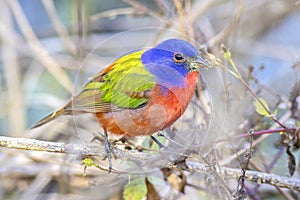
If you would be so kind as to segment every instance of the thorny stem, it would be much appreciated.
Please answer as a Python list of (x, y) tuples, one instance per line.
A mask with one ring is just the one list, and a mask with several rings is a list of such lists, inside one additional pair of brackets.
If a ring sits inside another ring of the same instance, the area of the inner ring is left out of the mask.
[(252, 129), (250, 130), (249, 130), (248, 134), (250, 137), (250, 141), (249, 152), (246, 152), (245, 155), (245, 159), (247, 160), (244, 160), (241, 162), (242, 174), (239, 178), (238, 181), (237, 191), (233, 194), (233, 198), (236, 199), (242, 199), (246, 198), (245, 189), (245, 184), (244, 186), (245, 181), (246, 171), (248, 167), (250, 160), (252, 156), (253, 140), (253, 129)]

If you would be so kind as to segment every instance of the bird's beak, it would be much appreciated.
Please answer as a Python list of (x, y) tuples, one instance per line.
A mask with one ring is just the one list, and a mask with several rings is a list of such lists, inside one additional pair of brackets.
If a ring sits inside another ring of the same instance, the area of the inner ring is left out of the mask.
[(199, 54), (196, 59), (190, 62), (190, 69), (193, 70), (198, 70), (200, 68), (206, 68), (206, 69), (210, 67), (210, 65), (209, 61), (203, 58), (202, 58)]

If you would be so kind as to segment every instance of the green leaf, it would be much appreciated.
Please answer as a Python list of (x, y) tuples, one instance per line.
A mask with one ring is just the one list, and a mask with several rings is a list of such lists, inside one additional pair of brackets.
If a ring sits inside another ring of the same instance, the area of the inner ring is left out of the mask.
[(82, 164), (85, 166), (88, 166), (89, 167), (93, 165), (94, 165), (93, 160), (90, 158), (85, 158), (82, 160)]
[(145, 177), (143, 176), (139, 177), (134, 179), (124, 187), (123, 196), (124, 200), (141, 200), (147, 193), (147, 188), (145, 182)]
[(149, 148), (150, 148), (150, 139), (151, 141), (150, 137), (146, 137), (144, 141), (142, 143), (142, 147)]
[(160, 177), (152, 176), (147, 176), (148, 180), (153, 184), (155, 185), (164, 186), (166, 184), (165, 180)]
[(276, 108), (275, 111), (271, 114), (274, 116), (276, 116), (278, 111)]
[[(157, 140), (163, 144), (165, 144), (166, 141), (165, 137), (161, 136), (156, 137)], [(157, 143), (155, 142), (153, 142), (152, 146), (151, 144), (151, 149), (155, 150), (159, 150), (159, 147)]]
[(232, 59), (231, 58), (231, 51), (229, 50), (230, 49), (224, 46), (226, 45), (222, 44), (222, 49), (223, 57), (228, 60)]
[(235, 72), (232, 72), (234, 71), (228, 69), (230, 73), (234, 75), (236, 78), (241, 79), (241, 76), (238, 69), (233, 61), (231, 56), (231, 52), (229, 48), (228, 48), (223, 44), (221, 45), (223, 56), (224, 58), (229, 61), (230, 64), (233, 68)]
[(87, 167), (91, 167), (91, 166), (95, 165), (92, 159), (87, 157), (88, 158), (84, 158), (82, 161), (82, 165), (84, 165), (83, 175), (81, 176), (85, 177), (86, 175), (86, 173)]
[(270, 116), (269, 107), (267, 103), (263, 98), (259, 98), (259, 100), (257, 100), (253, 103), (255, 107), (257, 113), (263, 116), (267, 116), (268, 117)]

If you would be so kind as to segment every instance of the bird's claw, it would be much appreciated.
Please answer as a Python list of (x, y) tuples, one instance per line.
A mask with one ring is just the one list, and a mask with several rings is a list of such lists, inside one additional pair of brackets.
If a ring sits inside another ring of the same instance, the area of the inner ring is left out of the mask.
[(108, 172), (110, 173), (112, 169), (112, 154), (114, 154), (113, 148), (112, 148), (110, 143), (107, 137), (105, 139), (105, 146), (106, 156), (109, 162), (109, 168)]
[(114, 151), (114, 149), (111, 145), (110, 140), (109, 142), (108, 136), (106, 131), (104, 131), (104, 140), (103, 137), (98, 136), (94, 136), (92, 140), (90, 141), (93, 142), (97, 140), (104, 144), (105, 152), (105, 156), (104, 154), (103, 160), (108, 159), (109, 165), (108, 173), (110, 173), (112, 170), (112, 154), (116, 160), (116, 155)]

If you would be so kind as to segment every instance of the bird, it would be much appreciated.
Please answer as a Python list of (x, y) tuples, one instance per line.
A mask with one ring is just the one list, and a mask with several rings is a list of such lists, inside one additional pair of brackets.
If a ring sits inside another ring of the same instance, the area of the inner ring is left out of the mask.
[(109, 159), (111, 158), (110, 151), (111, 147), (107, 137), (108, 133), (122, 136), (125, 138), (131, 138), (137, 136), (150, 136), (155, 133), (171, 126), (176, 120), (182, 116), (186, 109), (194, 94), (195, 86), (199, 76), (199, 69), (208, 67), (208, 61), (199, 54), (199, 50), (193, 45), (187, 41), (176, 38), (172, 38), (164, 41), (151, 48), (130, 52), (117, 59), (105, 69), (91, 77), (89, 82), (87, 82), (79, 94), (73, 97), (61, 108), (42, 119), (32, 128), (36, 128), (65, 115), (75, 115), (87, 113), (91, 113), (95, 115), (99, 123), (102, 127), (106, 136), (105, 145)]

